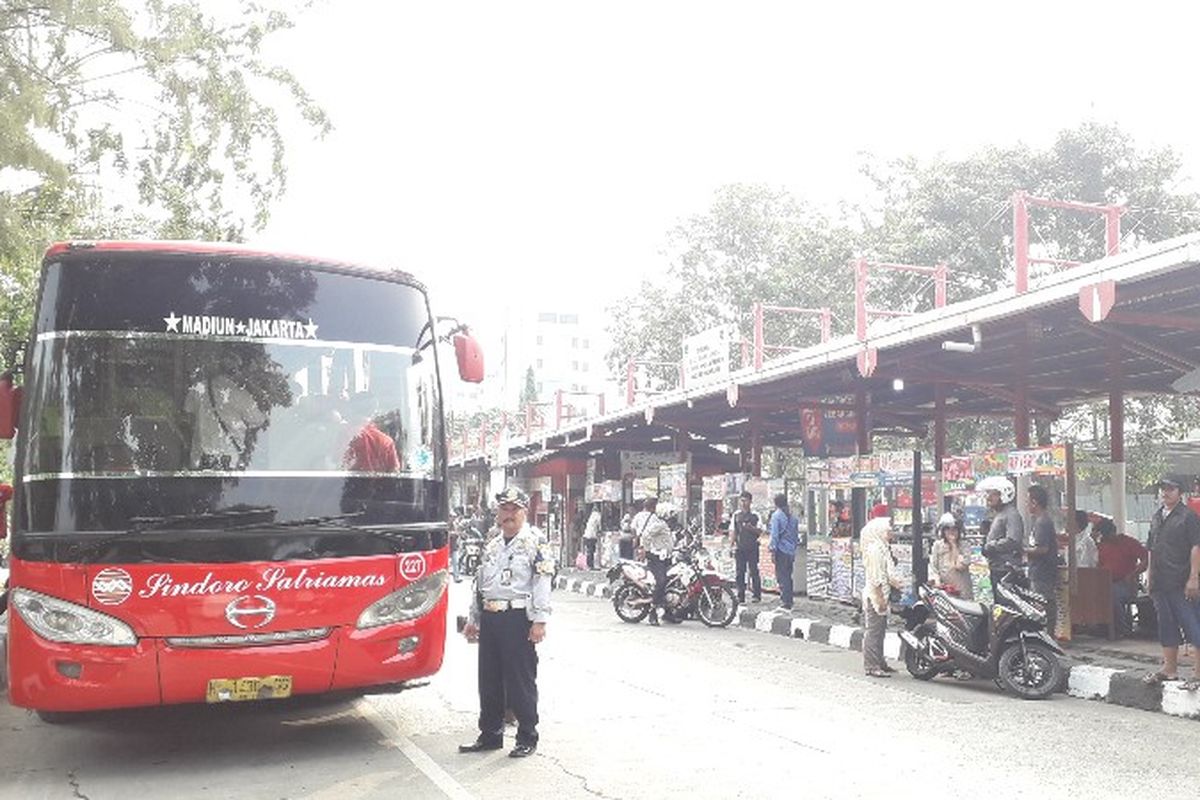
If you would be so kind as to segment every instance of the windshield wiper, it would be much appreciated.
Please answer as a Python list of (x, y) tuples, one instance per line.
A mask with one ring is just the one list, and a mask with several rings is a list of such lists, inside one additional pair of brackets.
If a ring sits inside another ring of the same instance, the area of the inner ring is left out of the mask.
[[(244, 520), (247, 516), (260, 515), (273, 515), (277, 510), (271, 506), (256, 507), (240, 505), (212, 511), (191, 514), (130, 517), (131, 526), (125, 530), (72, 544), (68, 551), (72, 558), (80, 558), (81, 563), (87, 563), (81, 556), (97, 554), (114, 541), (126, 538), (130, 538), (149, 531), (170, 530), (178, 526), (194, 526), (198, 523), (214, 522), (224, 520)], [(230, 526), (220, 526), (225, 530)]]

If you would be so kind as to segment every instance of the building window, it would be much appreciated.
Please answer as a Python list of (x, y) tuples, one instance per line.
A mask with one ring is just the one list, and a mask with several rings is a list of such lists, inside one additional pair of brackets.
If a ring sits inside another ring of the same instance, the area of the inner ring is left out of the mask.
[(556, 323), (558, 320), (557, 314), (550, 312), (543, 312), (538, 314), (538, 321), (545, 323)]
[(578, 324), (578, 315), (574, 314), (562, 314), (558, 316), (558, 322), (561, 324)]
[(579, 362), (577, 361), (572, 361), (571, 363), (571, 367), (572, 371), (579, 371)]
[(543, 368), (543, 359), (540, 358), (536, 360), (536, 367), (539, 369)]
[(584, 372), (588, 372), (589, 370), (589, 365), (587, 362), (583, 362), (582, 365), (582, 371)]
[(582, 347), (585, 349), (589, 349), (590, 345), (589, 340), (585, 338), (582, 343)]
[(539, 334), (536, 338), (536, 344), (539, 345), (543, 345), (543, 336)]
[(542, 382), (537, 382), (536, 385), (537, 392), (539, 395), (542, 394), (543, 390), (543, 386)]
[(571, 341), (571, 347), (574, 348), (578, 348), (579, 344), (579, 342), (578, 338), (573, 337)]

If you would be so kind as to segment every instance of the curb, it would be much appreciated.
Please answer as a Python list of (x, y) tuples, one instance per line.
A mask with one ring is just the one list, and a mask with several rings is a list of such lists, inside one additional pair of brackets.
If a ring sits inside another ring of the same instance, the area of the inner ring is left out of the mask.
[[(1119, 670), (1092, 665), (1067, 663), (1065, 685), (1058, 690), (1076, 698), (1099, 701), (1135, 709), (1164, 713), (1172, 716), (1200, 720), (1200, 692), (1186, 692), (1174, 684), (1146, 685), (1142, 679), (1145, 673), (1137, 670)], [(735, 624), (742, 628), (861, 652), (863, 633), (862, 627), (827, 622), (806, 617), (796, 617), (780, 610), (760, 611), (742, 608)], [(554, 581), (555, 588), (595, 597), (608, 598), (612, 595), (608, 583), (560, 576)], [(890, 631), (885, 634), (884, 651), (887, 658), (900, 659), (901, 641), (897, 633)]]

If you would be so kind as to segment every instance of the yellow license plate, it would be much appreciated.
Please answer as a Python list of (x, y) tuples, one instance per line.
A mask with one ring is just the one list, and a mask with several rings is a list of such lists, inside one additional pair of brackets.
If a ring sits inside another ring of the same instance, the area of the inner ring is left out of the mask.
[(275, 675), (261, 677), (250, 677), (231, 679), (210, 679), (207, 686), (206, 701), (210, 703), (229, 702), (289, 698), (292, 691), (292, 675)]

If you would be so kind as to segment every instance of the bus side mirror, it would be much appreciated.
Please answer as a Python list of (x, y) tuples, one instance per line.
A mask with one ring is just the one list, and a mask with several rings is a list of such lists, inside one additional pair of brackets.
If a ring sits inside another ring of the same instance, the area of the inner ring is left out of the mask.
[(453, 340), (460, 378), (465, 382), (474, 383), (481, 383), (484, 378), (484, 365), (482, 351), (476, 339), (470, 333), (459, 333), (454, 335)]
[(6, 373), (0, 376), (0, 439), (11, 440), (15, 435), (20, 410), (22, 390), (18, 387), (14, 387), (12, 373)]

